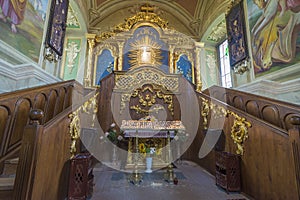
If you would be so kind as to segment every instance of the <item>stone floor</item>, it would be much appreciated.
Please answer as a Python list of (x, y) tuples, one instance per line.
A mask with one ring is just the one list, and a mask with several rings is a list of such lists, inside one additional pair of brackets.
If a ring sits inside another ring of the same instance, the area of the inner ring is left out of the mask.
[(170, 200), (216, 200), (249, 200), (246, 197), (238, 193), (230, 193), (228, 194), (223, 190), (215, 185), (215, 178), (197, 165), (188, 161), (182, 161), (179, 165), (177, 162), (174, 173), (178, 180), (177, 184), (171, 184), (164, 180), (165, 178), (165, 170), (156, 171), (150, 174), (142, 174), (143, 178), (140, 184), (132, 184), (130, 181), (130, 174), (115, 170), (104, 165), (97, 166), (94, 170), (95, 179), (94, 181), (95, 185), (92, 200)]

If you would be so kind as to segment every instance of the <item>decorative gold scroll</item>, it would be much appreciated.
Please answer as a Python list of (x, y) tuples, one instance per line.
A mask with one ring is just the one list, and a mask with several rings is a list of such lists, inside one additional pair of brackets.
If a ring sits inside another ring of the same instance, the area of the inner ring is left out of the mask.
[(205, 100), (207, 99), (201, 97), (202, 101), (202, 104), (201, 115), (203, 118), (203, 126), (205, 130), (207, 130), (208, 120), (207, 118), (209, 113), (210, 109), (208, 102), (208, 100)]
[(244, 154), (244, 149), (243, 145), (244, 141), (248, 138), (248, 128), (250, 128), (252, 126), (250, 122), (246, 121), (246, 119), (242, 117), (231, 111), (228, 111), (228, 114), (230, 114), (234, 116), (235, 117), (234, 124), (232, 127), (231, 132), (231, 137), (236, 145), (237, 143), (237, 148), (236, 153), (242, 155)]
[(82, 112), (94, 115), (93, 116), (92, 123), (92, 127), (94, 127), (95, 120), (96, 118), (96, 114), (98, 110), (97, 98), (98, 94), (97, 92), (95, 95), (85, 102), (84, 102), (82, 106), (81, 106), (69, 115), (69, 117), (71, 120), (69, 127), (69, 133), (71, 137), (71, 143), (70, 150), (71, 158), (73, 158), (77, 152), (76, 145), (77, 140), (80, 138), (81, 129), (80, 124), (80, 116), (79, 116), (81, 112)]
[(138, 88), (145, 84), (154, 84), (161, 85), (166, 89), (173, 92), (173, 93), (177, 93), (179, 90), (179, 76), (177, 75), (168, 75), (163, 73), (163, 72), (156, 68), (150, 67), (140, 67), (142, 68), (137, 68), (132, 71), (125, 73), (119, 73), (115, 72), (115, 84), (114, 91), (121, 91), (119, 92), (126, 91), (133, 91)]
[(228, 15), (230, 11), (233, 7), (241, 2), (241, 0), (231, 0), (230, 3), (227, 8), (225, 15)]
[(210, 104), (210, 108), (212, 112), (212, 117), (213, 115), (214, 119), (222, 118), (223, 117), (227, 117), (228, 112), (224, 107), (211, 103)]
[(210, 111), (211, 112), (214, 119), (217, 119), (221, 117), (227, 117), (230, 115), (234, 116), (234, 124), (231, 129), (231, 137), (236, 145), (237, 145), (237, 148), (236, 153), (240, 155), (244, 155), (244, 149), (243, 144), (246, 140), (248, 137), (248, 129), (252, 126), (250, 122), (248, 122), (245, 118), (241, 117), (237, 114), (234, 112), (227, 110), (222, 106), (217, 105), (210, 102), (210, 104), (207, 99), (206, 99), (202, 97), (201, 96), (202, 102), (201, 114), (203, 118), (203, 123), (204, 129), (207, 129), (207, 117)]
[(165, 29), (168, 28), (168, 22), (159, 17), (156, 13), (153, 12), (153, 7), (149, 5), (146, 5), (141, 7), (141, 11), (139, 12), (135, 15), (124, 20), (126, 22), (116, 25), (112, 30), (112, 31), (102, 33), (102, 34), (96, 36), (96, 42), (100, 42), (104, 40), (114, 36), (119, 33), (131, 30), (134, 25), (139, 22), (145, 22), (154, 23), (158, 25), (161, 29)]
[[(165, 100), (164, 101), (164, 103), (166, 103), (171, 114), (172, 115), (174, 115), (174, 113), (173, 98), (171, 94), (165, 94), (159, 86), (155, 86), (159, 89), (154, 89), (157, 91), (155, 91), (151, 88), (155, 88), (156, 87), (152, 85), (152, 87), (148, 86), (147, 86), (142, 89), (136, 89), (131, 95), (131, 97), (138, 97), (139, 99), (139, 105), (135, 105), (130, 107), (131, 109), (136, 110), (137, 113), (143, 113), (147, 114), (155, 112), (157, 113), (158, 111), (163, 109), (163, 107), (161, 106), (156, 106), (156, 100), (157, 98)], [(151, 92), (150, 94), (146, 94), (145, 97), (140, 93), (143, 93), (147, 90)], [(143, 107), (152, 107), (152, 108), (148, 110), (144, 109), (141, 108), (140, 105)], [(129, 99), (124, 99), (127, 100)], [(123, 105), (126, 103), (122, 104)]]

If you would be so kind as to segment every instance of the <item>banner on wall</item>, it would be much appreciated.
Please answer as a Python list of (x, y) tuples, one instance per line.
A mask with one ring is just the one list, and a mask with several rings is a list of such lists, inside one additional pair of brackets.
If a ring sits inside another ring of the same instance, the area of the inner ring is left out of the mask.
[(226, 16), (227, 33), (228, 37), (228, 42), (229, 54), (230, 64), (232, 68), (239, 63), (243, 61), (248, 58), (248, 51), (246, 35), (245, 26), (246, 28), (244, 14), (243, 1), (240, 1), (238, 4), (234, 5)]

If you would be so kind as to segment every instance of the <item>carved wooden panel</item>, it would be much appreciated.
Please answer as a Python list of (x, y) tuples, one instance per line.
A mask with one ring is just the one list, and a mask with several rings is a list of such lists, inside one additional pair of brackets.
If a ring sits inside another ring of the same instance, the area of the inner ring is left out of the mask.
[[(217, 86), (213, 86), (203, 92), (206, 94), (213, 94), (212, 97), (213, 97), (243, 111), (245, 111), (250, 114), (263, 120), (271, 124), (287, 131), (290, 125), (286, 125), (287, 121), (285, 119), (287, 115), (292, 114), (296, 115), (300, 115), (299, 106), (289, 103), (269, 98), (240, 91), (221, 87)], [(226, 100), (225, 102), (222, 96), (226, 96)], [(258, 107), (259, 111), (256, 111)], [(270, 106), (275, 105), (277, 106)]]
[[(13, 157), (17, 155), (20, 148), (21, 143), (21, 139), (23, 135), (23, 130), (29, 120), (28, 119), (28, 115), (29, 111), (33, 108), (38, 108), (44, 111), (45, 116), (41, 122), (42, 124), (48, 122), (54, 115), (53, 110), (54, 112), (56, 102), (61, 98), (63, 99), (59, 100), (63, 106), (59, 105), (58, 108), (62, 111), (61, 107), (66, 108), (71, 105), (72, 101), (73, 88), (77, 88), (75, 94), (81, 95), (83, 93), (82, 86), (75, 81), (65, 81), (67, 82), (57, 83), (49, 85), (26, 89), (10, 93), (2, 94), (0, 96), (0, 137), (1, 141), (0, 158), (9, 158)], [(49, 115), (51, 116), (47, 116), (47, 110), (50, 110)], [(58, 91), (61, 91), (59, 96), (57, 95)]]
[(29, 112), (31, 108), (31, 103), (29, 99), (25, 98), (22, 98), (17, 101), (15, 110), (13, 118), (14, 120), (12, 126), (13, 129), (12, 130), (10, 137), (9, 148), (13, 145), (21, 141), (23, 134), (24, 127), (27, 125), (29, 116)]
[(45, 111), (46, 115), (46, 122), (48, 121), (54, 116), (55, 112), (56, 102), (57, 98), (58, 94), (57, 96), (57, 92), (56, 90), (52, 90), (49, 95), (48, 97), (47, 108), (46, 113)]
[(290, 130), (293, 126), (291, 123), (290, 119), (294, 116), (296, 116), (300, 117), (300, 114), (288, 113), (290, 114), (287, 114), (284, 118), (284, 124), (283, 124), (285, 129), (288, 130)]
[(261, 118), (258, 104), (257, 103), (255, 100), (251, 100), (247, 102), (246, 105), (246, 112), (258, 118)]
[(2, 153), (2, 149), (4, 145), (4, 139), (6, 136), (9, 124), (8, 121), (9, 123), (10, 117), (10, 112), (8, 108), (4, 106), (0, 106), (0, 135), (1, 147), (1, 151)]
[[(243, 96), (243, 99), (249, 99), (246, 102), (247, 113), (234, 108), (223, 103), (221, 105), (234, 112), (244, 117), (251, 122), (252, 127), (248, 129), (249, 138), (244, 143), (245, 153), (241, 158), (241, 178), (242, 192), (248, 194), (255, 199), (298, 199), (295, 170), (293, 168), (292, 146), (289, 141), (290, 137), (285, 130), (278, 128), (266, 121), (262, 121), (263, 118), (258, 118), (254, 116), (258, 109), (264, 116), (269, 121), (275, 124), (283, 120), (287, 123), (292, 116), (300, 116), (299, 114), (295, 114), (296, 110), (288, 104), (286, 106), (278, 104), (274, 105), (263, 102), (258, 98), (251, 100), (252, 95), (250, 93), (248, 98)], [(209, 172), (214, 174), (215, 165), (215, 152), (211, 151), (207, 156), (201, 159), (197, 156), (200, 149), (206, 145), (205, 138), (209, 134), (200, 127), (193, 143), (184, 155), (186, 159), (191, 160), (199, 164)], [(227, 116), (225, 120), (223, 129), (225, 138), (225, 150), (232, 153), (236, 151), (236, 145), (231, 137), (232, 126), (235, 120), (233, 116)], [(253, 117), (247, 114), (254, 108)], [(285, 129), (290, 129), (291, 125), (285, 125)], [(199, 97), (206, 98), (200, 92)], [(282, 115), (286, 117), (281, 119)], [(283, 114), (279, 115), (280, 111)]]
[(278, 109), (274, 106), (265, 106), (262, 110), (262, 116), (263, 120), (264, 120), (272, 124), (277, 126), (278, 127), (282, 128), (281, 121), (280, 122), (280, 117)]
[(242, 97), (238, 96), (234, 96), (233, 99), (233, 106), (241, 110), (245, 110), (244, 107), (244, 103)]
[(47, 98), (46, 100), (46, 95), (43, 93), (39, 93), (35, 96), (33, 108), (38, 109), (45, 110), (46, 102)]
[(66, 96), (66, 92), (65, 88), (59, 88), (58, 93), (58, 97), (57, 104), (55, 110), (55, 115), (59, 113), (63, 110), (64, 106), (65, 96)]

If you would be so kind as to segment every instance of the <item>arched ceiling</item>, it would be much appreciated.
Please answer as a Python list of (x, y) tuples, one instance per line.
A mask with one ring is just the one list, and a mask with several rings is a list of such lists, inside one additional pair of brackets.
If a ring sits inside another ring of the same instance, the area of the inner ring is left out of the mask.
[(83, 14), (85, 16), (88, 26), (89, 33), (95, 33), (97, 34), (111, 30), (115, 26), (121, 23), (124, 23), (124, 20), (134, 15), (140, 11), (140, 5), (149, 4), (155, 7), (155, 13), (165, 20), (169, 22), (169, 26), (180, 32), (185, 34), (199, 41), (206, 41), (206, 37), (203, 40), (203, 36), (207, 37), (211, 34), (206, 34), (214, 29), (210, 24), (216, 24), (215, 19), (221, 20), (220, 16), (224, 17), (231, 0), (76, 0), (76, 1), (82, 9)]

